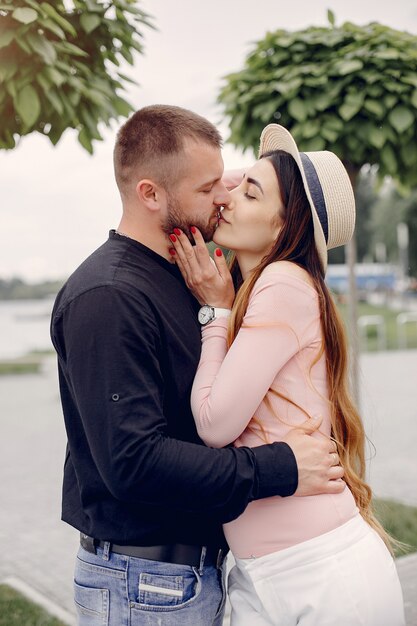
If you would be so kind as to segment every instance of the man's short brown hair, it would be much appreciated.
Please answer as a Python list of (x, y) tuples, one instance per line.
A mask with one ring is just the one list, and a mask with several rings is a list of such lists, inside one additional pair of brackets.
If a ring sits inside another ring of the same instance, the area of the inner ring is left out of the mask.
[(184, 148), (184, 140), (188, 138), (197, 141), (201, 141), (218, 148), (222, 146), (222, 139), (216, 128), (206, 119), (191, 111), (176, 106), (162, 105), (152, 105), (141, 109), (134, 113), (119, 130), (114, 150), (114, 165), (116, 181), (121, 193), (128, 192), (131, 185), (141, 178), (150, 178), (168, 190), (175, 182), (181, 174), (181, 154)]

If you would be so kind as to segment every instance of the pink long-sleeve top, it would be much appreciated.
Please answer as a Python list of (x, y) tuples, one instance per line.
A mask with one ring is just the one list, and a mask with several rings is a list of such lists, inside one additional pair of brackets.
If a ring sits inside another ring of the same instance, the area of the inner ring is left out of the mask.
[[(233, 442), (235, 446), (254, 447), (282, 439), (291, 428), (304, 422), (309, 417), (324, 416), (317, 437), (330, 436), (331, 429), (325, 356), (323, 352), (318, 296), (314, 288), (288, 268), (288, 263), (278, 262), (270, 265), (265, 269), (253, 288), (243, 323), (229, 350), (226, 342), (228, 319), (217, 318), (202, 330), (202, 352), (192, 391), (191, 404), (199, 435), (211, 447), (221, 447)], [(226, 538), (234, 555), (240, 559), (263, 555), (286, 548), (332, 530), (359, 514), (351, 491), (346, 487), (342, 493), (333, 495), (273, 497), (251, 502), (241, 516), (224, 526)]]

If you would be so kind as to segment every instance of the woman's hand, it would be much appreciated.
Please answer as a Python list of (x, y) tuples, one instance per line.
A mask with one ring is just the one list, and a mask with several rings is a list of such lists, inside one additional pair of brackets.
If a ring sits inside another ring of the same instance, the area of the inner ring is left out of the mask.
[(215, 261), (211, 258), (201, 233), (196, 227), (190, 228), (196, 246), (192, 246), (187, 236), (180, 229), (174, 228), (174, 234), (170, 234), (171, 245), (170, 252), (178, 266), (188, 287), (201, 305), (208, 304), (215, 307), (224, 308), (231, 308), (234, 300), (235, 294), (232, 278), (222, 251), (218, 247), (215, 252)]
[(240, 168), (242, 169), (225, 170), (222, 177), (222, 181), (226, 187), (229, 191), (239, 186), (242, 181), (245, 174), (247, 168)]

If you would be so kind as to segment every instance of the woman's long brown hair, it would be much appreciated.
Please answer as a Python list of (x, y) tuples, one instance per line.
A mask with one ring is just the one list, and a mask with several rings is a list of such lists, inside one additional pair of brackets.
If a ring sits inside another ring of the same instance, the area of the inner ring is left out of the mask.
[[(347, 343), (343, 323), (324, 280), (324, 273), (315, 244), (312, 215), (299, 169), (291, 155), (282, 151), (273, 151), (263, 155), (273, 166), (277, 177), (283, 208), (279, 216), (282, 222), (282, 227), (275, 243), (270, 251), (244, 282), (235, 257), (231, 263), (231, 270), (237, 292), (230, 321), (228, 333), (228, 345), (233, 342), (242, 324), (252, 290), (263, 270), (271, 263), (278, 261), (290, 261), (305, 269), (311, 277), (318, 297), (323, 338), (322, 352), (317, 356), (316, 361), (325, 353), (331, 418), (331, 435), (337, 445), (337, 449), (344, 472), (344, 479), (352, 493), (361, 515), (379, 534), (392, 552), (392, 540), (375, 517), (372, 507), (372, 492), (365, 480), (365, 434), (362, 421), (352, 401), (348, 388), (348, 356)], [(293, 399), (284, 398), (293, 404), (297, 404)], [(262, 430), (262, 425), (255, 419), (258, 427)], [(271, 389), (274, 394), (283, 396)]]

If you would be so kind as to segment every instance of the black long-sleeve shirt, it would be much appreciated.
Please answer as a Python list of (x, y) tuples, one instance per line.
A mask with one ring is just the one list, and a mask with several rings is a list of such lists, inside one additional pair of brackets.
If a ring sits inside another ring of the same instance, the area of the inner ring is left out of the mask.
[(275, 443), (268, 446), (213, 449), (206, 447), (198, 437), (189, 403), (191, 389), (201, 350), (200, 327), (197, 320), (198, 304), (187, 289), (177, 268), (159, 255), (137, 242), (111, 231), (109, 239), (74, 272), (57, 296), (51, 320), (51, 337), (57, 352), (61, 398), (68, 440), (64, 470), (62, 519), (89, 536), (122, 544), (150, 545), (174, 542), (221, 546), (225, 544), (221, 523), (235, 519), (251, 500), (276, 495), (290, 495), (296, 490), (298, 475), (294, 455), (286, 443)]

